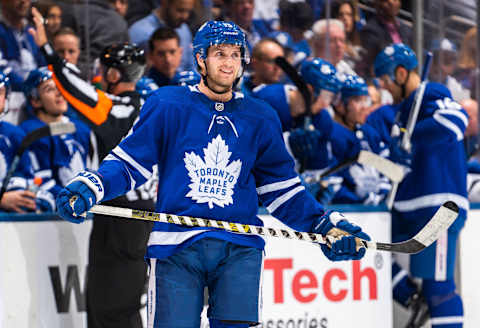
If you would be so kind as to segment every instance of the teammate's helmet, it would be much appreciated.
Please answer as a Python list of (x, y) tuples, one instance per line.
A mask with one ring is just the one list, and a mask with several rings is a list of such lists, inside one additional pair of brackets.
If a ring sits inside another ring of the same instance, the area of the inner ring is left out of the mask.
[(192, 70), (193, 71), (185, 71), (179, 72), (173, 77), (172, 82), (173, 84), (178, 85), (184, 86), (191, 85), (195, 85), (199, 83), (201, 79), (201, 76), (197, 72)]
[(406, 69), (410, 71), (416, 68), (418, 64), (417, 58), (415, 54), (411, 48), (404, 44), (396, 44), (388, 46), (384, 49), (377, 55), (374, 63), (374, 67), (375, 75), (379, 77), (386, 74), (394, 81), (396, 77), (394, 75), (395, 71), (398, 66), (402, 66)]
[(243, 66), (247, 65), (250, 60), (247, 44), (246, 37), (243, 31), (233, 22), (215, 21), (208, 21), (201, 26), (195, 35), (193, 42), (193, 52), (196, 62), (196, 54), (200, 54), (202, 58), (206, 59), (208, 48), (211, 46), (221, 44), (231, 44), (240, 46)]
[(140, 78), (136, 84), (136, 90), (141, 96), (144, 99), (148, 98), (148, 96), (156, 90), (158, 89), (158, 85), (154, 82), (154, 80), (145, 76), (144, 76)]
[(368, 86), (363, 78), (353, 75), (348, 74), (344, 74), (339, 76), (339, 78), (342, 82), (341, 91), (341, 98), (344, 103), (347, 103), (350, 98), (354, 96), (369, 96), (368, 90)]
[(37, 69), (32, 70), (27, 77), (27, 78), (23, 84), (23, 92), (27, 99), (34, 98), (38, 98), (38, 93), (37, 89), (39, 85), (45, 81), (52, 79), (53, 73), (49, 71), (47, 67), (42, 67)]
[(1, 69), (0, 70), (0, 88), (6, 87), (7, 91), (10, 84), (10, 80), (7, 74)]
[(135, 82), (140, 79), (144, 72), (146, 62), (143, 48), (139, 48), (133, 44), (125, 43), (123, 44), (116, 44), (106, 47), (103, 51), (100, 57), (100, 61), (102, 65), (108, 68), (114, 68), (119, 70), (122, 76), (121, 82)]
[(338, 77), (336, 70), (334, 66), (328, 62), (320, 58), (306, 59), (301, 65), (300, 72), (306, 82), (314, 87), (315, 93), (319, 94), (320, 90), (327, 90), (332, 92), (336, 94), (340, 91), (341, 83)]

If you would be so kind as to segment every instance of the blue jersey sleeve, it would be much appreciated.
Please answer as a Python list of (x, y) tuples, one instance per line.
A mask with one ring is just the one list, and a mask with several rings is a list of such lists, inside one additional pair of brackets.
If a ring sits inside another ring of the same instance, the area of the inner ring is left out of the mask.
[(165, 111), (159, 108), (159, 98), (154, 94), (148, 98), (141, 110), (139, 118), (125, 139), (116, 147), (111, 152), (102, 162), (98, 171), (101, 176), (105, 191), (103, 200), (107, 200), (115, 198), (137, 188), (146, 182), (153, 175), (153, 167), (157, 162), (160, 157), (162, 146), (165, 140), (163, 135), (164, 131), (163, 118)]
[(324, 212), (323, 207), (306, 191), (294, 169), (294, 161), (287, 151), (283, 141), (280, 122), (277, 116), (272, 115), (261, 134), (261, 150), (258, 155), (253, 174), (254, 174), (257, 186), (257, 192), (263, 204), (272, 215), (276, 217), (291, 228), (302, 231), (311, 231), (312, 224), (315, 217), (321, 216)]

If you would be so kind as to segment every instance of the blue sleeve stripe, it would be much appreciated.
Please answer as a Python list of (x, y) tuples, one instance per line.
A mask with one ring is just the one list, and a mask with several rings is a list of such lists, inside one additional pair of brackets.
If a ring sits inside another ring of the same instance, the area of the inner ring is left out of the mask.
[(394, 203), (394, 207), (397, 211), (404, 212), (414, 211), (420, 209), (431, 207), (436, 207), (441, 206), (445, 202), (450, 200), (455, 202), (458, 206), (468, 212), (469, 207), (469, 203), (468, 199), (464, 197), (457, 194), (449, 193), (438, 193), (436, 194), (431, 194), (407, 200), (397, 201)]
[(454, 123), (453, 123), (448, 119), (444, 117), (440, 114), (434, 113), (433, 117), (437, 122), (453, 132), (456, 136), (458, 142), (459, 141), (463, 140), (464, 135), (461, 129)]
[(126, 166), (117, 158), (113, 155), (112, 154), (108, 154), (103, 160), (104, 161), (116, 161), (124, 165), (125, 169), (127, 172), (129, 176), (130, 182), (130, 190), (134, 190), (136, 185), (136, 181), (133, 178), (130, 172)]
[(277, 209), (283, 204), (289, 200), (298, 193), (305, 190), (305, 186), (299, 186), (285, 193), (278, 197), (266, 207), (268, 211), (268, 212), (272, 213)]
[(119, 157), (122, 160), (129, 164), (133, 167), (147, 180), (151, 177), (152, 173), (147, 169), (141, 165), (136, 161), (119, 146), (116, 146), (112, 151), (112, 153)]
[(457, 117), (463, 122), (465, 127), (468, 125), (468, 119), (466, 114), (462, 111), (454, 109), (441, 109), (436, 111), (435, 110), (435, 114), (448, 115), (456, 116)]
[(257, 192), (258, 195), (262, 195), (267, 193), (276, 191), (288, 188), (296, 184), (301, 182), (299, 177), (298, 176), (296, 177), (282, 181), (269, 184), (256, 188)]

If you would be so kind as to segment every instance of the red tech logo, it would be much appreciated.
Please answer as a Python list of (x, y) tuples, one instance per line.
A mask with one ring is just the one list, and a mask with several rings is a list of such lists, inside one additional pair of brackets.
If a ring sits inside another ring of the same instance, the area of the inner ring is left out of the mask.
[[(318, 293), (315, 289), (319, 288), (319, 280), (312, 270), (302, 269), (295, 273), (291, 282), (291, 291), (294, 298), (301, 303), (309, 303), (317, 299)], [(377, 275), (375, 269), (371, 267), (361, 268), (361, 261), (351, 261), (351, 273), (353, 296), (353, 300), (357, 301), (362, 299), (361, 283), (362, 279), (367, 279), (369, 288), (368, 300), (377, 300)], [(293, 268), (293, 258), (285, 258), (283, 259), (266, 259), (264, 262), (264, 270), (273, 270), (274, 296), (274, 303), (284, 303), (284, 271)], [(347, 274), (343, 269), (333, 268), (326, 272), (321, 280), (323, 293), (328, 300), (334, 302), (339, 302), (343, 300), (347, 297), (349, 291), (345, 288), (336, 289), (334, 292), (332, 289), (332, 283), (339, 283), (336, 281), (348, 281)]]

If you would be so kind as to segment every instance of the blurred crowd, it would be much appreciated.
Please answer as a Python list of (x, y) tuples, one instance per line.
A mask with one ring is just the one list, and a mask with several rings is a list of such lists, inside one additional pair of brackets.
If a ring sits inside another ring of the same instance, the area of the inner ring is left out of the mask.
[[(61, 1), (1, 0), (0, 51), (2, 125), (21, 127), (16, 140), (47, 123), (72, 121), (78, 126), (75, 133), (38, 141), (31, 146), (22, 160), (32, 173), (19, 173), (10, 181), (0, 207), (8, 211), (54, 211), (56, 191), (81, 169), (94, 168), (106, 154), (98, 154), (99, 122), (79, 109), (78, 99), (62, 87), (62, 80), (56, 76), (37, 43), (31, 7), (35, 6), (41, 14), (48, 41), (54, 51), (75, 74), (74, 78), (109, 94), (123, 81), (101, 83), (113, 78), (102, 66), (105, 47), (130, 43), (145, 57), (145, 68), (136, 84), (136, 91), (144, 100), (157, 89), (166, 85), (195, 85), (202, 79), (195, 66), (192, 51), (192, 37), (207, 19), (234, 21), (246, 32), (251, 60), (236, 88), (240, 91), (268, 102), (278, 112), (288, 149), (297, 161), (297, 167), (310, 191), (324, 204), (341, 203), (381, 204), (392, 187), (390, 181), (375, 169), (356, 163), (325, 177), (321, 173), (355, 156), (359, 148), (389, 157), (389, 147), (372, 149), (371, 142), (363, 142), (365, 125), (372, 113), (382, 106), (395, 106), (395, 96), (385, 89), (382, 80), (375, 77), (374, 62), (378, 53), (391, 43), (413, 46), (412, 23), (398, 17), (402, 8), (409, 10), (408, 5), (400, 0), (377, 0), (369, 1), (343, 0), (327, 1), (279, 1), (263, 2), (252, 0), (117, 0)], [(476, 99), (476, 27), (467, 29), (463, 39), (450, 39), (427, 35), (424, 50), (433, 51), (433, 62), (428, 79), (448, 86), (454, 100), (468, 112), (469, 120), (465, 135), (466, 160), (472, 173), (480, 173), (478, 158), (478, 105)], [(0, 180), (4, 179), (15, 149), (6, 154), (2, 148)], [(277, 60), (282, 56), (307, 85), (304, 89)], [(314, 134), (308, 132), (308, 121), (313, 114), (320, 122)], [(272, 17), (254, 18), (254, 13), (263, 11), (275, 12)], [(57, 152), (68, 154), (61, 160), (57, 160)], [(349, 144), (352, 135), (358, 142)], [(102, 110), (92, 105), (89, 110)], [(318, 146), (318, 152), (308, 151)], [(473, 174), (472, 189), (476, 185)]]

